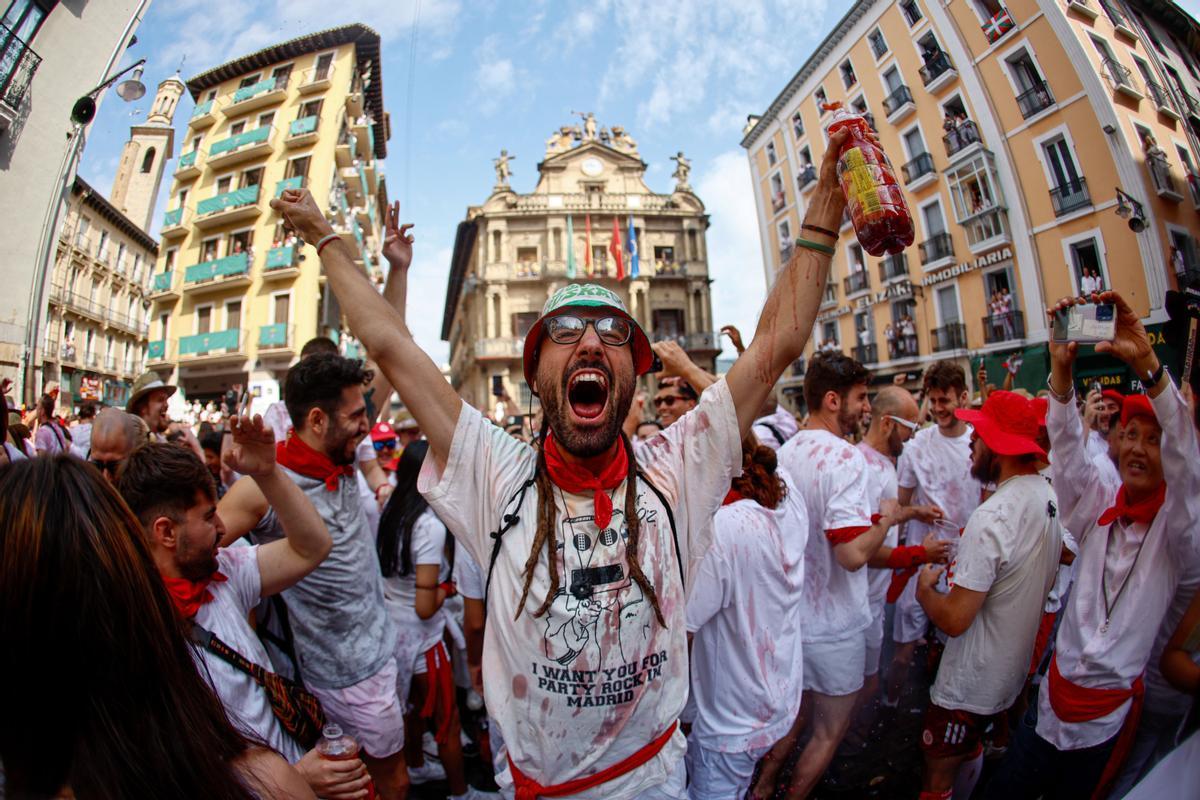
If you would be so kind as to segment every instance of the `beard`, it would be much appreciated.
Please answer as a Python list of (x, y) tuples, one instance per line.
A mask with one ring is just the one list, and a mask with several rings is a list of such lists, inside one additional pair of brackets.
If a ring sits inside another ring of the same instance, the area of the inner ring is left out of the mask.
[(904, 443), (901, 439), (901, 433), (899, 429), (893, 429), (889, 435), (887, 444), (888, 448), (888, 454), (895, 459), (899, 458), (904, 447)]
[(213, 543), (212, 548), (183, 553), (177, 558), (176, 565), (182, 577), (192, 581), (199, 581), (207, 578), (217, 571), (219, 566), (215, 554), (215, 548), (219, 540), (219, 536)]
[[(541, 405), (548, 425), (560, 447), (580, 458), (590, 458), (608, 451), (618, 438), (632, 402), (635, 389), (635, 380), (628, 376), (618, 382), (608, 367), (602, 364), (576, 362), (565, 369), (559, 381), (546, 381), (546, 389), (541, 392)], [(605, 374), (609, 387), (609, 396), (600, 425), (592, 428), (581, 429), (572, 422), (567, 408), (569, 403), (567, 385), (570, 378), (576, 371), (587, 368), (597, 370)]]
[(843, 407), (838, 411), (838, 424), (843, 436), (848, 436), (859, 432), (862, 422), (862, 412), (853, 410)]
[(977, 458), (972, 458), (971, 473), (972, 477), (985, 484), (996, 480), (999, 475), (999, 463), (994, 453), (990, 449), (985, 451)]
[(355, 435), (357, 431), (348, 434), (331, 428), (326, 433), (324, 440), (324, 450), (327, 457), (337, 466), (349, 466), (355, 464)]

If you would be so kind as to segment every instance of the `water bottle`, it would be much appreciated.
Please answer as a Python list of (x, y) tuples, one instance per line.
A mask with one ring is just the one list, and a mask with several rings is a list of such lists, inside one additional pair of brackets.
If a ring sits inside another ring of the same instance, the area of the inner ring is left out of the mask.
[(842, 107), (840, 102), (824, 104), (824, 108), (833, 112), (833, 118), (826, 130), (830, 135), (842, 129), (850, 130), (850, 135), (839, 151), (838, 176), (858, 241), (866, 252), (873, 256), (899, 253), (914, 242), (914, 228), (912, 218), (890, 162), (883, 150), (867, 137), (870, 127), (865, 118)]
[[(330, 723), (323, 728), (322, 737), (316, 745), (315, 749), (321, 758), (329, 760), (349, 760), (358, 758), (359, 752), (359, 746), (353, 738), (343, 732), (339, 725)], [(375, 788), (373, 782), (369, 782), (367, 787), (368, 795), (368, 800), (374, 800), (376, 796)]]

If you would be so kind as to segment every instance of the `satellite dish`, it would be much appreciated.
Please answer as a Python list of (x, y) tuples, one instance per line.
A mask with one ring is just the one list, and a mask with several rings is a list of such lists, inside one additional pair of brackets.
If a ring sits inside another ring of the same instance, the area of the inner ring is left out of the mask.
[(78, 99), (73, 106), (70, 119), (75, 123), (79, 125), (86, 125), (90, 123), (94, 117), (96, 112), (96, 104), (94, 99), (89, 96), (85, 96)]

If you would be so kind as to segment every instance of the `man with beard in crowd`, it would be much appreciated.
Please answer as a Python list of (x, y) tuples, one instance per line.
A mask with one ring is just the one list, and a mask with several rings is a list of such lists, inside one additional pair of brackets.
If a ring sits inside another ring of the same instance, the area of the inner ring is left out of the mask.
[(307, 241), (316, 245), (326, 274), (356, 334), (391, 381), (431, 444), (420, 487), (440, 518), (480, 565), (486, 565), (487, 633), (484, 656), (486, 698), (505, 739), (507, 767), (498, 780), (521, 800), (569, 794), (584, 798), (683, 798), (685, 741), (676, 721), (686, 699), (688, 679), (684, 585), (709, 548), (712, 518), (741, 462), (741, 440), (778, 377), (800, 355), (814, 320), (845, 204), (836, 176), (836, 151), (846, 138), (839, 132), (833, 138), (808, 213), (806, 235), (766, 301), (755, 340), (726, 376), (707, 390), (696, 408), (636, 453), (621, 432), (634, 394), (636, 378), (653, 364), (649, 341), (614, 293), (597, 285), (569, 285), (552, 294), (525, 341), (525, 380), (541, 401), (544, 416), (537, 449), (513, 439), (463, 402), (412, 338), (405, 321), (379, 296), (306, 190), (288, 190), (271, 203)]
[(132, 389), (125, 410), (141, 418), (147, 425), (155, 441), (165, 441), (165, 436), (169, 427), (168, 400), (177, 391), (177, 387), (165, 383), (158, 374), (152, 371), (147, 371), (138, 377)]
[[(957, 540), (959, 532), (981, 501), (982, 485), (970, 473), (970, 427), (954, 415), (957, 410), (970, 407), (970, 399), (964, 369), (952, 361), (939, 361), (930, 365), (924, 374), (923, 387), (935, 425), (919, 430), (906, 446), (898, 464), (899, 503), (903, 506), (916, 505), (937, 507), (943, 515), (938, 521), (910, 520), (905, 527), (908, 545), (920, 544), (930, 532), (936, 532), (941, 539)], [(917, 643), (927, 634), (929, 620), (915, 598), (914, 568), (897, 573), (888, 595), (896, 602), (893, 635), (896, 647), (889, 673), (885, 702), (893, 707), (898, 704)]]
[[(931, 690), (922, 736), (925, 770), (921, 800), (948, 800), (952, 795), (969, 799), (982, 767), (982, 737), (989, 724), (1005, 725), (1004, 717), (1025, 684), (1045, 601), (1057, 574), (1064, 536), (1052, 487), (1038, 472), (1048, 455), (1037, 443), (1041, 416), (1034, 403), (1014, 393), (1002, 390), (991, 392), (980, 411), (957, 409), (956, 418), (973, 424), (971, 474), (983, 484), (996, 484), (996, 491), (969, 517), (951, 568), (924, 568), (917, 580), (917, 598), (933, 623), (950, 637)], [(949, 592), (943, 595), (933, 588), (942, 572), (949, 572)]]

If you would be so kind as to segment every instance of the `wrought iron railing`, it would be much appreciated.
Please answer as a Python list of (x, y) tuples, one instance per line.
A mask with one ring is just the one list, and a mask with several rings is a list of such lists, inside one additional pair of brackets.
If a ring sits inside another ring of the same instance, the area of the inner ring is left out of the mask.
[(19, 110), (27, 93), (32, 80), (43, 59), (7, 26), (0, 24), (0, 87), (0, 101), (14, 110)]

